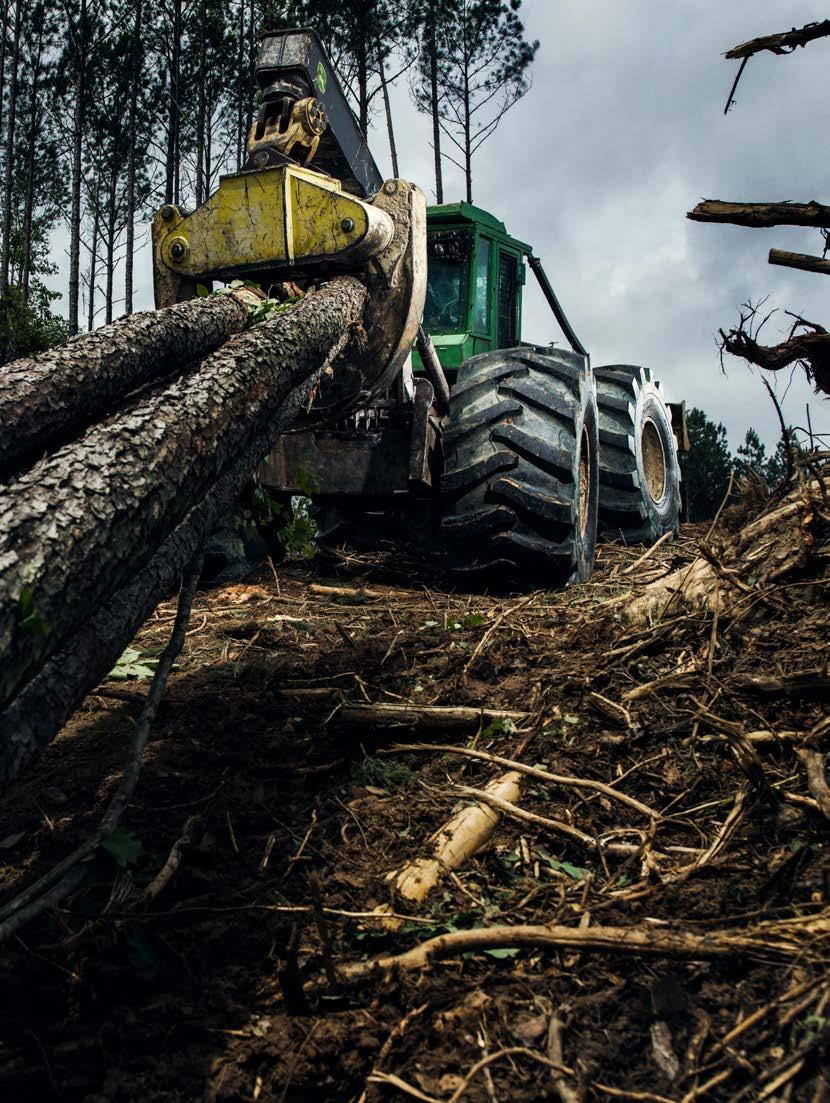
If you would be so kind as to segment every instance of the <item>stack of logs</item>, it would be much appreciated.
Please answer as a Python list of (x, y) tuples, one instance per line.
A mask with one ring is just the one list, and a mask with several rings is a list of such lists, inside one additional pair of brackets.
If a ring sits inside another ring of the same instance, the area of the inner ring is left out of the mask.
[(274, 442), (308, 408), (322, 375), (348, 353), (363, 316), (366, 290), (358, 280), (343, 276), (251, 327), (248, 321), (256, 294), (244, 288), (128, 317), (32, 359), (20, 360), (0, 368), (0, 787), (6, 786), (60, 729), (86, 694), (106, 675), (157, 603), (175, 589), (184, 569)]

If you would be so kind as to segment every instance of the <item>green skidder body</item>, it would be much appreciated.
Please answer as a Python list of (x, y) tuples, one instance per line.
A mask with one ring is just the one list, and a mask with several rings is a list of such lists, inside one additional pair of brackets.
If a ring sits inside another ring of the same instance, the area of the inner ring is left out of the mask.
[[(452, 385), (462, 362), (477, 354), (518, 345), (521, 339), (522, 292), (526, 271), (524, 257), (531, 252), (530, 247), (509, 235), (503, 223), (481, 208), (464, 202), (430, 207), (427, 212), (428, 283), (423, 326), (431, 336), (443, 368)], [(423, 371), (420, 356), (413, 350), (413, 366), (416, 373)]]

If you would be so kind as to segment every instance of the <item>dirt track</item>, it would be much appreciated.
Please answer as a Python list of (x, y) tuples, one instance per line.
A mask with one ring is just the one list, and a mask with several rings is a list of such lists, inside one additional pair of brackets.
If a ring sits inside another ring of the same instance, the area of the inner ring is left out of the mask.
[[(0, 951), (0, 1096), (4, 1100), (188, 1101), (441, 1100), (488, 1101), (826, 1099), (828, 893), (828, 824), (814, 806), (791, 736), (758, 740), (752, 732), (808, 732), (826, 716), (826, 689), (764, 695), (739, 684), (736, 675), (827, 669), (826, 581), (782, 591), (757, 617), (714, 620), (710, 613), (680, 613), (661, 629), (626, 630), (619, 612), (630, 592), (691, 558), (697, 533), (689, 532), (628, 573), (643, 549), (603, 548), (593, 582), (568, 591), (512, 597), (448, 593), (426, 565), (387, 556), (342, 558), (312, 574), (295, 567), (199, 595), (180, 667), (171, 679), (116, 857), (102, 852), (90, 866), (82, 891)], [(125, 742), (147, 682), (108, 682), (85, 706), (38, 766), (0, 805), (0, 877), (6, 890), (62, 857), (94, 824), (119, 777)], [(503, 756), (577, 779), (600, 780), (655, 812), (653, 819), (608, 794), (526, 777), (518, 803), (523, 810), (580, 829), (595, 845), (505, 814), (486, 849), (451, 876), (392, 934), (367, 913), (386, 903), (405, 912), (386, 875), (428, 850), (428, 838), (466, 800), (456, 786), (481, 788), (504, 769), (491, 762), (426, 750), (385, 754), (392, 743), (438, 740)], [(330, 983), (341, 964), (404, 950), (436, 934), (499, 924), (553, 925), (760, 938), (754, 950), (717, 959), (503, 946), (357, 984)], [(380, 729), (350, 715), (347, 705), (386, 702), (517, 710), (530, 715), (515, 726), (489, 722), (466, 734)], [(163, 647), (175, 611), (162, 604), (135, 644), (146, 655)], [(144, 894), (185, 829), (191, 838), (171, 879), (150, 902)]]

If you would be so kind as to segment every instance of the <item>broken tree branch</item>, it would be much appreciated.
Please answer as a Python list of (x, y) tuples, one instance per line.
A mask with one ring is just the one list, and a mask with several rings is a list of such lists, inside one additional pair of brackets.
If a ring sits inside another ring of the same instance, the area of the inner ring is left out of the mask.
[(773, 265), (782, 266), (804, 271), (826, 274), (830, 274), (830, 260), (805, 254), (795, 253), (773, 248), (769, 253), (769, 263)]
[(830, 19), (819, 22), (811, 22), (798, 29), (794, 27), (788, 31), (770, 34), (752, 39), (733, 47), (724, 54), (724, 58), (732, 60), (747, 58), (764, 51), (779, 55), (785, 55), (818, 39), (830, 36)]
[(733, 224), (753, 228), (766, 228), (778, 225), (790, 225), (814, 227), (830, 227), (830, 206), (821, 204), (813, 200), (806, 203), (778, 202), (767, 203), (735, 202), (705, 199), (685, 215), (688, 219), (701, 222)]

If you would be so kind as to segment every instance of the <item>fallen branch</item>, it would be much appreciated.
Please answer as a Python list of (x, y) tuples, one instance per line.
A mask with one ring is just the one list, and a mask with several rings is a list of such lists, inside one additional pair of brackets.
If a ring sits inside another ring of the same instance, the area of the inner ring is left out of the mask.
[(344, 983), (353, 983), (377, 976), (423, 969), (433, 962), (466, 953), (505, 948), (566, 949), (589, 953), (616, 953), (695, 960), (712, 960), (742, 957), (768, 960), (818, 959), (830, 934), (830, 910), (815, 917), (777, 923), (760, 924), (754, 928), (716, 930), (703, 934), (656, 926), (572, 928), (560, 925), (502, 925), (443, 934), (427, 940), (402, 953), (338, 966), (338, 979)]
[(830, 820), (830, 789), (826, 780), (824, 760), (824, 755), (814, 748), (799, 748), (797, 752), (798, 756), (804, 764), (806, 770), (809, 790), (816, 801), (822, 813), (826, 818)]
[(604, 783), (595, 780), (555, 774), (537, 767), (531, 767), (517, 761), (487, 752), (445, 744), (399, 744), (390, 748), (381, 750), (380, 754), (438, 752), (457, 755), (495, 764), (544, 781), (567, 787), (594, 791), (625, 804), (651, 819), (660, 819), (659, 814), (641, 802)]
[(475, 731), (484, 726), (508, 721), (517, 725), (531, 714), (522, 711), (479, 708), (460, 706), (420, 706), (408, 704), (379, 703), (370, 705), (356, 704), (343, 704), (336, 717), (338, 722), (357, 726), (378, 727), (403, 727), (415, 729), (446, 731)]

